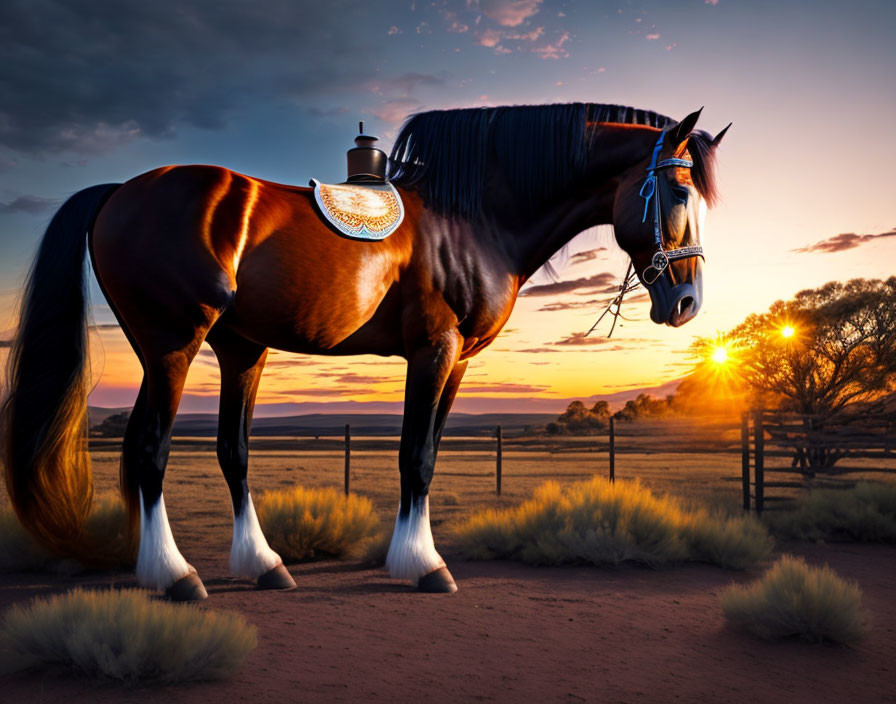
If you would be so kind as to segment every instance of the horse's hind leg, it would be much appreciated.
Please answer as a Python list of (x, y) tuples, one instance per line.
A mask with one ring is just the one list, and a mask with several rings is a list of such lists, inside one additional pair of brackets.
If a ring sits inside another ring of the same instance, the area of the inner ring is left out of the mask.
[(277, 553), (270, 548), (261, 530), (248, 488), (247, 478), (249, 445), (249, 432), (257, 389), (268, 350), (220, 326), (212, 329), (206, 338), (218, 357), (221, 374), (221, 388), (217, 448), (218, 459), (231, 494), (234, 516), (233, 540), (230, 557), (230, 568), (233, 576), (255, 580), (262, 589), (288, 589), (296, 586)]
[[(176, 546), (169, 524), (162, 491), (162, 486), (170, 448), (172, 426), (183, 388), (188, 368), (202, 341), (204, 330), (196, 330), (194, 339), (185, 344), (141, 345), (141, 356), (144, 366), (144, 380), (128, 424), (123, 452), (122, 484), (126, 487), (136, 485), (139, 495), (140, 521), (140, 543), (137, 562), (137, 579), (142, 586), (163, 590), (174, 600), (183, 601), (203, 599), (207, 594), (193, 567), (188, 564)], [(157, 343), (165, 337), (158, 336)]]

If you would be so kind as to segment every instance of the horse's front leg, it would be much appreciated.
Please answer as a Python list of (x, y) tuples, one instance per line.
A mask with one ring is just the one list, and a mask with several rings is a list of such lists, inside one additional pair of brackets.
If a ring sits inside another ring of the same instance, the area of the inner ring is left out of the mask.
[(437, 441), (437, 421), (440, 426), (448, 412), (439, 413), (443, 392), (456, 367), (461, 347), (460, 335), (454, 332), (445, 334), (434, 344), (419, 348), (409, 356), (405, 395), (405, 402), (399, 460), (401, 479), (401, 502), (386, 563), (392, 577), (411, 581), (423, 592), (455, 592), (457, 587), (443, 560), (435, 548), (430, 526), (428, 493), (434, 470)]

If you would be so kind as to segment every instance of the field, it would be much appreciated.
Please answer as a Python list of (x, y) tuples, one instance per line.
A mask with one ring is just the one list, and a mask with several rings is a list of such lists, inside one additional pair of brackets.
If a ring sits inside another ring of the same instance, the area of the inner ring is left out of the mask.
[[(796, 643), (762, 644), (726, 627), (716, 596), (728, 583), (751, 581), (761, 570), (739, 573), (701, 565), (653, 571), (641, 568), (536, 568), (505, 562), (476, 563), (459, 560), (451, 545), (451, 525), (473, 509), (516, 504), (547, 479), (569, 482), (607, 473), (606, 439), (508, 438), (504, 445), (503, 496), (496, 497), (494, 441), (487, 438), (445, 438), (431, 495), (434, 538), (461, 588), (456, 596), (421, 596), (379, 570), (351, 562), (316, 562), (290, 566), (299, 588), (291, 593), (256, 592), (251, 585), (227, 578), (231, 523), (229, 497), (214, 455), (212, 438), (176, 438), (165, 485), (166, 503), (178, 546), (204, 579), (210, 595), (208, 607), (242, 612), (258, 628), (259, 647), (231, 681), (147, 690), (114, 690), (53, 675), (3, 675), (0, 683), (11, 700), (148, 701), (163, 697), (171, 702), (228, 701), (458, 701), (697, 701), (896, 701), (896, 608), (891, 597), (894, 546), (842, 544), (792, 544), (779, 547), (859, 582), (874, 621), (870, 636), (854, 649)], [(741, 502), (740, 457), (717, 432), (705, 438), (718, 453), (688, 453), (688, 438), (651, 439), (649, 433), (630, 430), (617, 439), (616, 478), (638, 478), (650, 488), (737, 512)], [(309, 486), (343, 486), (343, 438), (267, 438), (252, 441), (250, 485), (254, 493), (299, 483)], [(397, 438), (353, 439), (351, 489), (372, 498), (384, 528), (391, 528), (398, 500)], [(134, 585), (133, 575), (126, 573), (0, 574), (0, 606), (73, 586)], [(117, 483), (118, 453), (115, 440), (91, 440), (97, 489), (112, 489)]]

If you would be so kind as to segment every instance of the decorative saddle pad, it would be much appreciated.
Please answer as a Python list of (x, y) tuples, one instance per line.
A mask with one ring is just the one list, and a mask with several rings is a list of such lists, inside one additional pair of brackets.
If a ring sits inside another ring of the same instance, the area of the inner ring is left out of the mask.
[(404, 212), (402, 201), (396, 189), (390, 183), (362, 185), (344, 183), (340, 184), (324, 184), (312, 178), (311, 183), (314, 189), (315, 200), (323, 217), (339, 232), (348, 237), (363, 240), (382, 240), (396, 230), (403, 220)]

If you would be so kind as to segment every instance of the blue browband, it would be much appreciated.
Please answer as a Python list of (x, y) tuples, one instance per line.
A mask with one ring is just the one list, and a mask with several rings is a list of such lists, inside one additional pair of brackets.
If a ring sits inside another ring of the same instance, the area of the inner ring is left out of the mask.
[[(703, 249), (699, 245), (683, 247), (667, 251), (663, 249), (662, 236), (662, 215), (659, 196), (656, 187), (657, 171), (665, 168), (674, 167), (693, 168), (693, 161), (677, 158), (670, 158), (658, 162), (659, 155), (662, 149), (666, 132), (662, 130), (655, 145), (647, 171), (647, 178), (641, 188), (639, 194), (645, 201), (642, 222), (646, 222), (650, 203), (652, 198), (654, 205), (654, 215), (653, 220), (655, 244), (657, 249), (651, 260), (651, 264), (642, 272), (642, 277), (647, 284), (653, 284), (668, 267), (670, 261), (697, 256), (703, 257)], [(652, 269), (656, 274), (651, 274)]]

